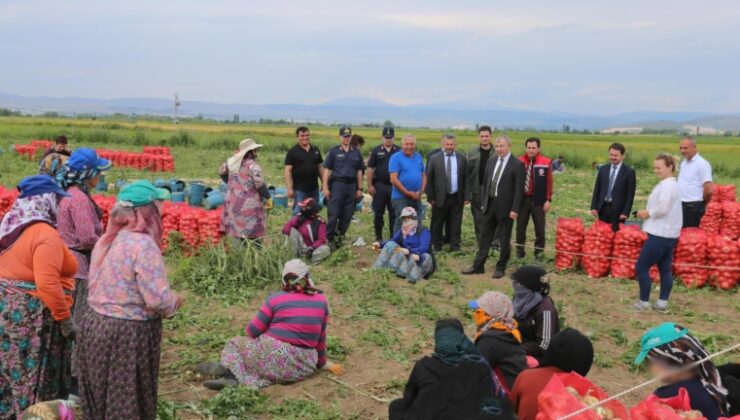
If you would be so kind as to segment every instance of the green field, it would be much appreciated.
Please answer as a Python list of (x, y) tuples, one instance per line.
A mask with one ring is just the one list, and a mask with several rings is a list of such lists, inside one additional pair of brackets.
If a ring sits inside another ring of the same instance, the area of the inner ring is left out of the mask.
[[(276, 209), (270, 213), (266, 250), (247, 249), (241, 254), (226, 255), (221, 248), (205, 250), (195, 257), (186, 258), (175, 249), (168, 253), (167, 261), (174, 287), (187, 293), (187, 302), (178, 315), (165, 323), (160, 380), (160, 418), (251, 418), (302, 419), (387, 418), (387, 406), (366, 395), (387, 399), (400, 395), (414, 361), (432, 351), (433, 322), (440, 317), (458, 317), (471, 328), (465, 304), (489, 288), (511, 293), (510, 282), (490, 279), (490, 259), (487, 274), (465, 277), (458, 274), (474, 258), (473, 229), (469, 210), (465, 209), (462, 252), (439, 254), (439, 269), (430, 280), (411, 285), (386, 273), (370, 270), (375, 255), (370, 249), (345, 246), (313, 271), (320, 287), (327, 293), (333, 312), (329, 328), (329, 357), (344, 364), (348, 372), (340, 379), (348, 388), (322, 373), (305, 382), (289, 386), (273, 386), (259, 393), (241, 388), (218, 394), (205, 390), (193, 370), (197, 361), (217, 359), (224, 342), (242, 331), (267, 294), (278, 289), (280, 264), (287, 258), (278, 231), (289, 215), (286, 210)], [(740, 338), (739, 291), (725, 292), (710, 289), (690, 290), (676, 283), (669, 314), (630, 312), (638, 290), (634, 281), (611, 279), (589, 279), (578, 272), (553, 274), (552, 295), (558, 305), (563, 324), (583, 330), (594, 342), (597, 358), (589, 377), (612, 394), (644, 381), (649, 376), (630, 365), (639, 347), (639, 338), (647, 328), (668, 320), (685, 325), (703, 339), (710, 352), (729, 346)], [(294, 143), (294, 127), (212, 123), (173, 125), (164, 122), (0, 117), (0, 184), (9, 187), (36, 170), (36, 164), (7, 152), (10, 145), (66, 134), (72, 147), (84, 146), (139, 151), (143, 145), (170, 145), (177, 165), (175, 175), (115, 169), (106, 176), (111, 185), (118, 179), (172, 177), (219, 182), (216, 173), (219, 164), (234, 151), (240, 140), (249, 136), (266, 145), (259, 157), (270, 184), (282, 185), (283, 156)], [(548, 217), (548, 247), (553, 246), (555, 219), (562, 216), (587, 216), (594, 176), (591, 161), (606, 162), (608, 144), (618, 140), (628, 147), (628, 161), (638, 169), (638, 193), (635, 206), (641, 209), (655, 181), (648, 166), (657, 152), (678, 153), (678, 137), (650, 135), (594, 135), (512, 132), (515, 153), (522, 153), (524, 139), (537, 134), (542, 140), (545, 155), (564, 154), (570, 169), (556, 178), (553, 208)], [(700, 153), (714, 165), (716, 182), (740, 185), (740, 138), (700, 137)], [(421, 151), (436, 147), (442, 131), (397, 128), (397, 137), (407, 132), (417, 134)], [(336, 127), (313, 127), (311, 140), (324, 151), (337, 143)], [(347, 235), (372, 239), (371, 213), (362, 212)], [(379, 141), (380, 129), (358, 127), (353, 130), (366, 138), (365, 154)], [(478, 143), (474, 131), (457, 132), (464, 151)], [(651, 389), (643, 389), (622, 399), (631, 406)], [(513, 258), (510, 267), (523, 263)], [(737, 360), (737, 354), (722, 358)]]

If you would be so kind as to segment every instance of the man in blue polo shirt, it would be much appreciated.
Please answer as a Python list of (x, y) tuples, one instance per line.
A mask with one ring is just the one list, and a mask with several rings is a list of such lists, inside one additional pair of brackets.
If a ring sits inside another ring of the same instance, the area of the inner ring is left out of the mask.
[(391, 197), (392, 199), (392, 205), (396, 215), (394, 227), (394, 232), (401, 228), (401, 220), (400, 213), (406, 207), (413, 207), (419, 216), (418, 220), (423, 220), (423, 212), (421, 198), (423, 192), (426, 186), (426, 174), (424, 170), (423, 158), (416, 150), (416, 137), (410, 134), (403, 137), (402, 144), (401, 153), (395, 153), (391, 158), (389, 164), (390, 179), (393, 186)]
[(340, 246), (343, 238), (350, 224), (356, 205), (356, 200), (362, 198), (362, 172), (364, 164), (360, 151), (350, 145), (352, 134), (351, 128), (344, 126), (339, 129), (340, 145), (336, 146), (329, 150), (324, 161), (323, 182), (323, 194), (329, 201), (328, 206), (327, 239), (334, 247)]

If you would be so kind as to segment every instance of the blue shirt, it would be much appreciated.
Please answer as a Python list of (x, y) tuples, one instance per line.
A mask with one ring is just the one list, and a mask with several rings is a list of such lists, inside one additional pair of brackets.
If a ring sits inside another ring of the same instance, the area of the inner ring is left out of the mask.
[(332, 147), (327, 154), (323, 166), (328, 169), (332, 170), (331, 177), (349, 178), (357, 179), (357, 171), (363, 170), (364, 163), (360, 152), (355, 148), (350, 147), (349, 151), (345, 152), (340, 146)]
[[(421, 190), (422, 180), (422, 176), (424, 169), (423, 159), (421, 155), (416, 152), (410, 157), (406, 156), (403, 152), (392, 154), (389, 164), (389, 173), (398, 173), (398, 178), (402, 185), (409, 191), (416, 192)], [(392, 194), (392, 199), (400, 199), (406, 197), (393, 185)]]

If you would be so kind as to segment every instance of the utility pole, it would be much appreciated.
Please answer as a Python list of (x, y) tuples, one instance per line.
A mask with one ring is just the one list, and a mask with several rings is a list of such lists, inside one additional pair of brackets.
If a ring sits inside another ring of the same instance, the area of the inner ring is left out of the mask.
[(174, 123), (177, 124), (178, 124), (178, 108), (181, 104), (179, 100), (178, 93), (174, 93)]

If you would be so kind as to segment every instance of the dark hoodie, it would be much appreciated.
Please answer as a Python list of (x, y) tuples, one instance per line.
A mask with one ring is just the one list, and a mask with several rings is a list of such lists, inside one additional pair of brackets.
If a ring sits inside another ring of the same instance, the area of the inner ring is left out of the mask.
[(475, 343), (480, 353), (487, 362), (502, 381), (504, 386), (509, 390), (512, 388), (517, 377), (520, 373), (527, 368), (526, 355), (520, 344), (511, 333), (500, 330), (490, 329), (479, 336)]

